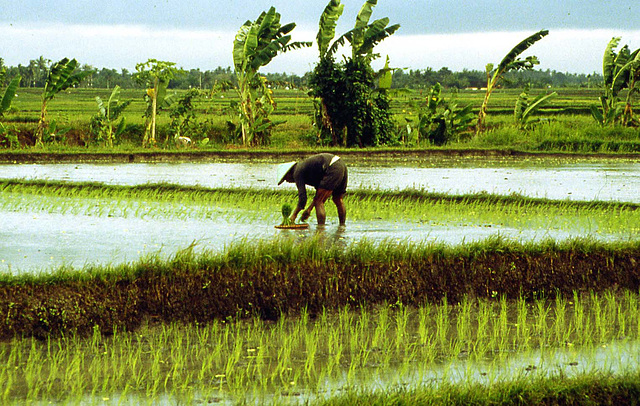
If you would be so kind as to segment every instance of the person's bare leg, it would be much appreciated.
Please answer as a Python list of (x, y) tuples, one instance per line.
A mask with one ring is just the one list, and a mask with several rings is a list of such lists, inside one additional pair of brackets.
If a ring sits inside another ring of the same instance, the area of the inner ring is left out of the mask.
[(318, 189), (314, 198), (314, 204), (316, 212), (317, 221), (318, 225), (324, 225), (326, 221), (326, 213), (324, 204), (328, 198), (332, 194), (331, 190), (322, 189)]
[(336, 206), (338, 214), (339, 220), (340, 225), (343, 226), (346, 224), (346, 208), (344, 204), (343, 199), (344, 194), (340, 194), (342, 195), (334, 195), (333, 194), (332, 199)]

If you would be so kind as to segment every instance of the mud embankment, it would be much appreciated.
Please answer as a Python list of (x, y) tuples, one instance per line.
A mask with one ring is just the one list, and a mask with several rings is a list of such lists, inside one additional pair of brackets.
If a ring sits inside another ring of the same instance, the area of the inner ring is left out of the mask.
[[(230, 149), (226, 150), (207, 151), (193, 150), (133, 152), (96, 153), (72, 152), (39, 152), (25, 151), (0, 153), (0, 163), (117, 163), (198, 162), (223, 161), (278, 161), (284, 159), (299, 159), (318, 152), (314, 150), (304, 150), (290, 151)], [(505, 158), (509, 157), (520, 158), (558, 159), (617, 159), (626, 160), (639, 158), (640, 154), (576, 153), (544, 152), (526, 152), (508, 149), (447, 149), (407, 150), (397, 149), (329, 150), (339, 155), (354, 160), (363, 160), (420, 161), (433, 158), (458, 158), (462, 157), (489, 158)]]
[(629, 289), (637, 291), (640, 287), (640, 247), (636, 244), (619, 250), (591, 249), (534, 250), (517, 252), (501, 249), (483, 250), (463, 255), (434, 254), (406, 256), (402, 259), (376, 260), (340, 257), (317, 258), (317, 255), (280, 257), (265, 255), (263, 259), (248, 264), (239, 259), (205, 259), (177, 257), (168, 263), (142, 263), (122, 268), (117, 272), (84, 274), (55, 277), (49, 276), (9, 279), (0, 282), (0, 338), (5, 339), (16, 336), (43, 337), (71, 332), (89, 334), (96, 325), (104, 333), (109, 333), (113, 328), (134, 330), (145, 320), (164, 322), (199, 322), (257, 315), (264, 319), (277, 319), (281, 313), (296, 313), (305, 306), (312, 315), (324, 308), (336, 309), (346, 305), (370, 305), (401, 302), (410, 305), (441, 301), (445, 295), (451, 303), (467, 295), (481, 297), (534, 298), (583, 291), (601, 291), (607, 289)]

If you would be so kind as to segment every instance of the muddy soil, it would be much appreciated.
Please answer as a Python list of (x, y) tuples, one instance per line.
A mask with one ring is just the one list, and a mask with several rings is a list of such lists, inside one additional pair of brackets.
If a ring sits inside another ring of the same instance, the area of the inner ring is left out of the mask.
[[(186, 150), (170, 151), (156, 151), (128, 153), (123, 152), (111, 153), (62, 153), (37, 152), (25, 151), (0, 153), (0, 163), (40, 163), (83, 162), (120, 163), (129, 162), (146, 162), (150, 163), (165, 162), (199, 162), (236, 161), (269, 162), (303, 158), (316, 152), (306, 150), (281, 152), (273, 151), (253, 151), (242, 149), (228, 149), (230, 150), (207, 151)], [(640, 160), (640, 154), (604, 154), (534, 153), (509, 150), (492, 150), (470, 149), (448, 150), (412, 150), (381, 149), (377, 150), (352, 150), (335, 152), (340, 156), (356, 161), (382, 162), (387, 161), (421, 162), (433, 160), (465, 158), (471, 158), (514, 159), (518, 160), (535, 159), (550, 159), (570, 161), (577, 160)]]

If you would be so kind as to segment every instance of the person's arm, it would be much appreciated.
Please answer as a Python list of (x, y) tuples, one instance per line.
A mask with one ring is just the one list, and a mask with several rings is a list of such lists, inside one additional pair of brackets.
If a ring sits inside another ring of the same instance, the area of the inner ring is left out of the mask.
[[(290, 217), (290, 219), (294, 224), (296, 219), (299, 212), (303, 210), (307, 201), (306, 184), (301, 180), (296, 180), (296, 185), (298, 189), (298, 203)], [(311, 206), (304, 212), (310, 211), (312, 207)], [(308, 218), (308, 215), (305, 217)], [(305, 216), (303, 213), (303, 217)]]
[(307, 220), (310, 216), (311, 212), (315, 206), (315, 198), (314, 198), (307, 208), (308, 209), (304, 210), (301, 216), (300, 220), (303, 222)]
[(332, 191), (324, 189), (317, 189), (314, 197), (308, 207), (303, 213), (301, 217), (301, 221), (306, 221), (309, 217), (315, 207), (318, 215), (324, 218), (324, 203), (328, 198), (331, 195)]

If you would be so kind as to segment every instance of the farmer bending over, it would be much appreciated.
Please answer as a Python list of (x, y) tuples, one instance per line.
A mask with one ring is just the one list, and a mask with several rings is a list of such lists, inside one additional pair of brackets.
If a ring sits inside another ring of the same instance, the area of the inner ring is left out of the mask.
[[(300, 211), (304, 210), (301, 216), (301, 221), (307, 220), (315, 206), (318, 225), (324, 225), (326, 217), (324, 204), (330, 195), (337, 208), (340, 225), (345, 225), (346, 219), (346, 209), (343, 202), (343, 197), (346, 191), (347, 183), (347, 167), (338, 156), (328, 153), (322, 153), (311, 156), (300, 162), (290, 162), (278, 165), (278, 186), (284, 181), (296, 184), (298, 191), (298, 204), (290, 216), (291, 221), (295, 222), (297, 216)], [(306, 185), (316, 187), (316, 193), (313, 200), (305, 210), (307, 200)]]

